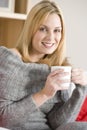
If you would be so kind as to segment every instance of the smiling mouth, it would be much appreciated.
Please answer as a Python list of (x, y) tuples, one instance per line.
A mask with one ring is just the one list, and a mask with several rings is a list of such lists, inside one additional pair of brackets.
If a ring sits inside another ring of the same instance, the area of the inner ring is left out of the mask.
[(42, 42), (43, 45), (47, 48), (49, 48), (53, 46), (55, 44), (53, 43)]

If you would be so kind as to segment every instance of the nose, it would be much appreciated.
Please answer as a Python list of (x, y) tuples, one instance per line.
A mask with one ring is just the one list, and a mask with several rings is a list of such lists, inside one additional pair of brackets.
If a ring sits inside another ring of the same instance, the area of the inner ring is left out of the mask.
[(52, 41), (54, 41), (55, 36), (54, 35), (53, 31), (49, 31), (47, 34), (47, 40)]

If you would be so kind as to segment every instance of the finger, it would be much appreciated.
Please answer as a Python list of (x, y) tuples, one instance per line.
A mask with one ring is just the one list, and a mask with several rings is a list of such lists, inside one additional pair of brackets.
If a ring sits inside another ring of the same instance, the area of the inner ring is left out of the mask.
[(72, 76), (77, 75), (78, 75), (84, 72), (82, 69), (72, 69), (71, 74)]
[(75, 75), (70, 77), (72, 78), (70, 79), (78, 79), (83, 77), (80, 75)]
[(69, 83), (71, 81), (68, 79), (62, 79), (61, 81), (61, 79), (56, 82), (60, 85), (64, 83)]
[(72, 82), (80, 84), (80, 82), (81, 84), (84, 80), (80, 77), (76, 78), (72, 78), (71, 80)]
[[(69, 73), (68, 72), (64, 72), (62, 73), (61, 71), (61, 73), (53, 75), (51, 75), (51, 79), (55, 81), (56, 80), (65, 79), (68, 77), (65, 77), (69, 75)], [(68, 78), (69, 80), (70, 78), (71, 77)]]
[(83, 69), (79, 68), (72, 68), (71, 72), (72, 71), (83, 71)]
[(69, 75), (71, 74), (68, 72), (63, 72), (57, 75), (61, 78), (64, 78)]
[(50, 77), (51, 76), (58, 74), (62, 72), (64, 72), (64, 70), (62, 69), (57, 69), (59, 70), (55, 70), (50, 73)]

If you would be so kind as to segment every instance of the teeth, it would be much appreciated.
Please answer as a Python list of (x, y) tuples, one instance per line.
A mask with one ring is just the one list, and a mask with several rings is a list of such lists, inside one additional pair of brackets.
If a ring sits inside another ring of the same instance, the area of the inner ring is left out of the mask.
[(50, 47), (54, 44), (52, 43), (48, 43), (42, 42), (43, 45)]

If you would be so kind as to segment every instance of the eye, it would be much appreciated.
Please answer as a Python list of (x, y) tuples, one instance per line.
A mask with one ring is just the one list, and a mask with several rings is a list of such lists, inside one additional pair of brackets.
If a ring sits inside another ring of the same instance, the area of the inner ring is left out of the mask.
[(40, 27), (39, 31), (40, 30), (42, 32), (46, 32), (47, 31), (46, 27)]
[(60, 33), (61, 31), (61, 29), (55, 29), (54, 32), (56, 33)]

